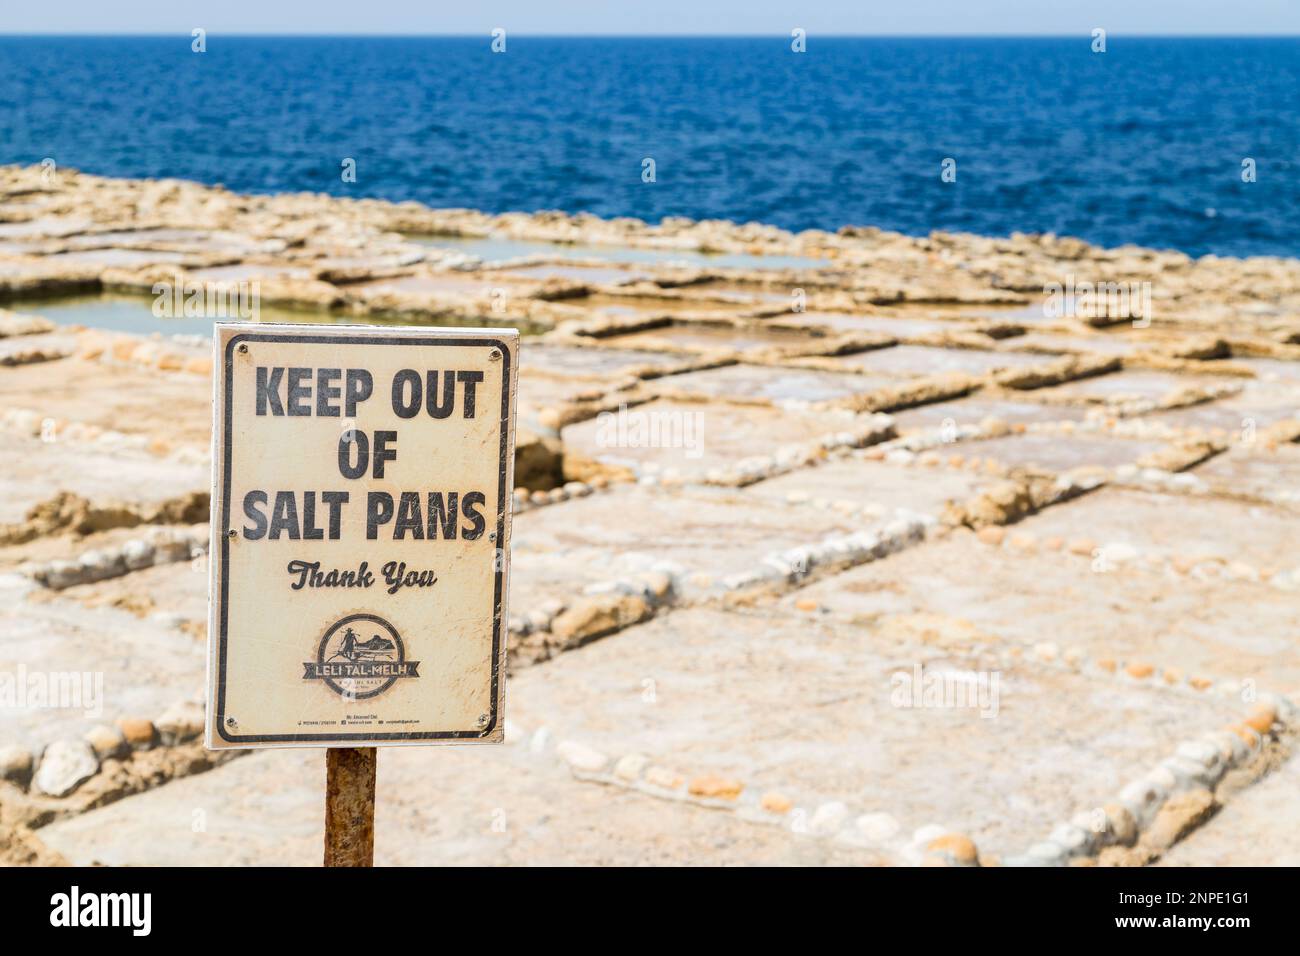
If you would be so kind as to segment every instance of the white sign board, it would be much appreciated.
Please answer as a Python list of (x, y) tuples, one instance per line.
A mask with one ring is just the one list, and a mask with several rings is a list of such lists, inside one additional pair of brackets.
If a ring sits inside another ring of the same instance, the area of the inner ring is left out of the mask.
[(499, 742), (503, 739), (508, 569), (518, 337), (515, 331), (219, 323), (215, 329), (213, 482), (207, 746), (214, 749), (307, 746), (373, 746)]

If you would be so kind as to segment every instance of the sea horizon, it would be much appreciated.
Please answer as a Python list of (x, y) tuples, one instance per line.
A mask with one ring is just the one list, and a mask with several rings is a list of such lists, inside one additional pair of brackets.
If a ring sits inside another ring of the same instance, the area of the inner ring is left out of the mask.
[(1300, 255), (1287, 210), (1300, 207), (1300, 74), (1294, 36), (1111, 36), (1105, 53), (1094, 53), (1087, 35), (809, 36), (806, 54), (795, 53), (787, 36), (513, 34), (503, 55), (492, 53), (490, 35), (214, 34), (197, 53), (188, 34), (0, 34), (0, 55), (11, 67), (0, 81), (0, 163), (55, 163), (102, 176), (187, 179), (256, 194), (304, 191), (497, 212), (555, 210), (658, 222), (671, 216), (768, 223), (793, 231), (867, 225), (911, 235), (957, 231), (997, 237), (1019, 232), (1070, 235), (1110, 248), (1130, 244), (1202, 255)]

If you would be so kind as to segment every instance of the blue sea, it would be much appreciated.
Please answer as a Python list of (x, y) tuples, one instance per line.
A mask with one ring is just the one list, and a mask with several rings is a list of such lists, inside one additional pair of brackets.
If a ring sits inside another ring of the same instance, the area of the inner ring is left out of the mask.
[[(1106, 53), (1092, 53), (1090, 39), (809, 39), (807, 53), (792, 53), (789, 38), (509, 38), (505, 54), (491, 53), (489, 38), (254, 38), (211, 35), (205, 53), (192, 53), (190, 36), (134, 38), (0, 37), (0, 162), (30, 164), (44, 159), (107, 176), (187, 178), (249, 192), (316, 191), (500, 211), (551, 209), (658, 220), (671, 215), (774, 223), (792, 229), (871, 225), (918, 235), (939, 229), (1002, 235), (1022, 231), (1075, 235), (1106, 245), (1134, 243), (1202, 255), (1300, 254), (1300, 39), (1158, 39), (1109, 36)], [(356, 161), (356, 183), (341, 180), (343, 159)], [(1255, 160), (1257, 182), (1242, 182), (1242, 161)], [(944, 159), (956, 160), (956, 182), (940, 179)], [(655, 160), (655, 183), (641, 181), (645, 158)]]

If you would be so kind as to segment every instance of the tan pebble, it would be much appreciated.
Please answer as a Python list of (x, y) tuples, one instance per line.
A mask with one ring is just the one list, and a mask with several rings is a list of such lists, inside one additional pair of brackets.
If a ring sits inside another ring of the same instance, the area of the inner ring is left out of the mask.
[(1078, 555), (1091, 556), (1096, 549), (1096, 543), (1090, 539), (1084, 538), (1070, 539), (1068, 546), (1069, 552)]
[(1243, 579), (1248, 580), (1258, 577), (1258, 572), (1250, 565), (1244, 562), (1239, 561), (1235, 561), (1227, 565), (1226, 570), (1229, 576), (1238, 579)]
[(796, 609), (806, 612), (816, 612), (820, 606), (817, 601), (809, 598), (801, 598), (795, 602)]
[(1143, 662), (1134, 661), (1129, 663), (1125, 667), (1125, 672), (1130, 676), (1136, 679), (1145, 679), (1149, 677), (1153, 674), (1155, 669), (1153, 665)]
[(1229, 724), (1224, 728), (1228, 731), (1233, 733), (1246, 744), (1249, 748), (1254, 749), (1259, 745), (1259, 736), (1243, 724)]
[(614, 775), (620, 779), (630, 782), (635, 782), (648, 763), (648, 758), (641, 754), (633, 753), (626, 755), (619, 759), (615, 766)]
[(196, 357), (189, 360), (185, 363), (184, 370), (189, 373), (206, 376), (211, 376), (213, 367), (211, 357)]
[(761, 807), (768, 812), (776, 814), (784, 814), (789, 812), (793, 807), (792, 801), (787, 797), (782, 794), (775, 792), (770, 792), (763, 795), (760, 802)]
[(682, 777), (673, 771), (663, 767), (653, 766), (645, 770), (644, 778), (647, 783), (663, 789), (674, 790), (680, 788), (684, 781)]
[(953, 468), (961, 468), (965, 460), (963, 455), (958, 454), (954, 454), (948, 457), (948, 465)]
[(978, 861), (978, 852), (975, 844), (970, 838), (960, 833), (948, 833), (931, 840), (927, 847), (928, 852), (946, 855), (954, 862), (966, 865), (976, 865)]
[(1187, 681), (1191, 687), (1199, 691), (1209, 690), (1213, 683), (1210, 679), (1198, 676), (1194, 676)]
[(156, 732), (152, 721), (144, 718), (132, 717), (121, 717), (115, 723), (128, 744), (137, 749), (151, 746), (155, 739)]
[(977, 533), (977, 537), (982, 542), (994, 546), (1000, 546), (1005, 536), (1005, 530), (1002, 526), (991, 525), (981, 528)]
[(1025, 533), (1020, 533), (1012, 536), (1010, 540), (1011, 547), (1024, 552), (1032, 552), (1036, 550), (1037, 546), (1037, 540), (1034, 535)]
[(125, 742), (123, 734), (115, 727), (101, 724), (91, 728), (83, 737), (101, 759), (116, 755), (123, 749)]
[(1044, 549), (1051, 551), (1060, 551), (1064, 545), (1064, 540), (1058, 536), (1051, 536), (1044, 540), (1043, 545)]
[(177, 353), (164, 353), (157, 358), (156, 367), (162, 371), (179, 371), (184, 367), (185, 361), (185, 357)]
[(1013, 423), (1011, 427), (1012, 432), (1016, 434), (1023, 434), (1027, 431), (1027, 427), (1025, 423)]
[(112, 343), (112, 355), (113, 359), (121, 362), (127, 362), (131, 360), (131, 356), (139, 344), (135, 339), (127, 338), (119, 338)]
[(1166, 668), (1162, 674), (1162, 680), (1169, 685), (1175, 685), (1182, 682), (1184, 676), (1181, 670), (1177, 668)]
[(738, 798), (743, 789), (743, 784), (733, 779), (721, 777), (716, 775), (707, 774), (691, 780), (687, 791), (692, 795), (703, 798), (733, 800)]
[(1262, 735), (1269, 733), (1277, 718), (1276, 710), (1273, 706), (1261, 703), (1255, 706), (1245, 721), (1246, 726)]
[(1119, 804), (1105, 804), (1102, 809), (1105, 814), (1108, 825), (1117, 843), (1122, 846), (1130, 846), (1136, 841), (1138, 834), (1138, 829), (1136, 821), (1131, 811)]
[(1117, 669), (1117, 664), (1115, 660), (1110, 658), (1099, 658), (1096, 662), (1097, 666), (1102, 670), (1111, 673), (1115, 673)]

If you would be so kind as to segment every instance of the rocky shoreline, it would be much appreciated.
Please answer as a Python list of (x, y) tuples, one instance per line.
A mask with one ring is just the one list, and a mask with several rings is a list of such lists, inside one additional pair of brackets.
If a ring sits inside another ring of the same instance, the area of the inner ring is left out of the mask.
[[(1288, 761), (1300, 675), (1289, 609), (1300, 571), (1287, 549), (1300, 529), (1300, 497), (1287, 492), (1300, 467), (1300, 261), (1271, 258), (1236, 260), (1130, 247), (1105, 249), (1059, 236), (898, 235), (863, 226), (793, 234), (766, 225), (669, 219), (659, 224), (551, 212), (503, 215), (312, 195), (244, 196), (184, 181), (132, 181), (0, 166), (0, 430), (14, 449), (0, 524), (0, 591), (8, 668), (103, 673), (108, 714), (159, 714), (89, 723), (66, 711), (0, 711), (0, 860), (42, 860), (41, 831), (80, 816), (91, 827), (110, 803), (201, 772), (214, 788), (232, 772), (193, 740), (205, 626), (212, 320), (263, 306), (308, 321), (499, 325), (523, 328), (509, 647), (518, 769), (553, 752), (568, 771), (556, 787), (602, 787), (639, 801), (650, 830), (590, 835), (592, 850), (687, 825), (682, 805), (726, 810), (799, 843), (811, 835), (874, 864), (1146, 865), (1178, 841), (1215, 840), (1213, 809)], [(921, 663), (1007, 673), (1012, 743), (991, 724), (947, 711), (926, 716), (889, 707), (889, 673)], [(650, 681), (671, 705), (639, 712), (614, 695), (601, 717), (584, 695)], [(1024, 809), (1014, 828), (982, 780), (948, 785), (956, 764), (986, 766)], [(112, 292), (137, 328), (97, 325), (95, 302)], [(1090, 726), (1138, 712), (1157, 716), (1093, 735)], [(885, 756), (919, 774), (908, 785), (881, 771)], [(788, 666), (768, 668), (773, 640)], [(1082, 297), (1107, 286), (1102, 308)]]

